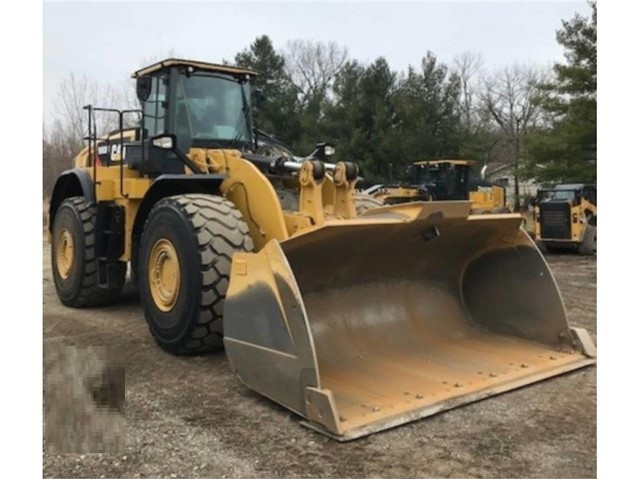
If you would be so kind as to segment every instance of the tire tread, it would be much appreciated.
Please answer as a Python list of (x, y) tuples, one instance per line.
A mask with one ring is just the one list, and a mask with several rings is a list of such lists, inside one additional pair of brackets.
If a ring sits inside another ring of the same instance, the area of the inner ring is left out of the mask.
[[(122, 271), (115, 286), (107, 289), (99, 286), (97, 272), (97, 257), (95, 251), (96, 216), (97, 210), (95, 203), (87, 203), (84, 197), (72, 197), (67, 199), (61, 204), (60, 208), (68, 205), (76, 211), (82, 224), (82, 233), (84, 240), (84, 265), (80, 287), (78, 293), (72, 298), (68, 300), (60, 298), (64, 305), (76, 308), (103, 306), (111, 304), (118, 299), (126, 276), (126, 263), (121, 262), (120, 267)], [(55, 252), (52, 245), (52, 258), (54, 258)], [(57, 267), (53, 263), (53, 268)]]
[(201, 290), (198, 314), (191, 321), (186, 333), (178, 344), (169, 346), (158, 341), (163, 348), (174, 354), (191, 354), (202, 353), (223, 348), (222, 325), (222, 306), (228, 286), (232, 254), (237, 251), (253, 251), (253, 245), (248, 228), (240, 213), (231, 202), (220, 196), (201, 194), (184, 194), (166, 198), (160, 201), (156, 208), (169, 203), (180, 209), (188, 222), (197, 247), (200, 262)]

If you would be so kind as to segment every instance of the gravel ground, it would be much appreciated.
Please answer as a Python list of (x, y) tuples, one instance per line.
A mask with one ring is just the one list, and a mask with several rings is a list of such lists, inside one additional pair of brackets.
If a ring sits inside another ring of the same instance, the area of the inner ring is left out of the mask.
[[(300, 426), (298, 417), (241, 385), (231, 372), (223, 353), (187, 358), (173, 357), (161, 351), (149, 334), (135, 290), (127, 286), (122, 301), (110, 307), (84, 310), (67, 309), (58, 301), (52, 279), (48, 244), (44, 244), (43, 267), (45, 386), (48, 380), (47, 358), (62, 346), (117, 346), (126, 367), (126, 395), (125, 426), (124, 445), (118, 452), (70, 454), (44, 452), (44, 477), (86, 477), (105, 478), (138, 477), (293, 477), (403, 477), (596, 477), (596, 367), (590, 367), (348, 443), (339, 443)], [(596, 258), (566, 254), (547, 258), (561, 290), (571, 325), (588, 329), (596, 341)]]
[(50, 344), (45, 348), (44, 364), (45, 444), (45, 451), (52, 453), (85, 453), (94, 452), (117, 453), (125, 451), (125, 374), (124, 365), (117, 347), (108, 346), (68, 346), (59, 342)]

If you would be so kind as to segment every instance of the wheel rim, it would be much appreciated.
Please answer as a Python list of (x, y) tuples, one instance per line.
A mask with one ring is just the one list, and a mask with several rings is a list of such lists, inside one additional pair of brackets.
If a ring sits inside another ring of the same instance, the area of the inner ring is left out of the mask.
[(58, 232), (56, 240), (55, 256), (57, 272), (61, 278), (66, 279), (70, 276), (73, 268), (75, 247), (73, 237), (71, 233), (67, 228), (63, 228)]
[(156, 306), (161, 311), (166, 312), (170, 311), (176, 304), (180, 288), (180, 266), (177, 253), (172, 243), (164, 237), (155, 242), (151, 250), (149, 261), (148, 278), (151, 295)]

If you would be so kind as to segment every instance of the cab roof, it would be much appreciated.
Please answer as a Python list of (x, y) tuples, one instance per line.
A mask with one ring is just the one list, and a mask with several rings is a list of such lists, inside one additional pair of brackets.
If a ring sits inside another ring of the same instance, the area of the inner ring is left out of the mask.
[(591, 186), (595, 186), (591, 184), (586, 184), (580, 183), (578, 184), (561, 184), (557, 185), (552, 189), (559, 190), (572, 190), (583, 189), (584, 187)]
[(256, 72), (245, 68), (228, 65), (223, 65), (198, 61), (187, 60), (183, 59), (169, 58), (156, 63), (136, 71), (131, 76), (132, 78), (136, 78), (140, 76), (147, 75), (167, 68), (180, 66), (191, 67), (195, 70), (223, 73), (234, 75), (242, 75), (257, 76)]
[(457, 159), (434, 159), (432, 160), (426, 160), (414, 162), (414, 165), (423, 166), (444, 164), (461, 165), (471, 165), (475, 163), (473, 160)]

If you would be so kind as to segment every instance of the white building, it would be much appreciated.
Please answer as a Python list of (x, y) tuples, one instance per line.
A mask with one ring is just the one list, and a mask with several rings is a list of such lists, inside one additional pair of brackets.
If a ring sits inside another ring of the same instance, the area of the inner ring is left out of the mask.
[[(513, 172), (514, 165), (510, 164), (489, 164), (486, 173), (486, 180), (502, 186), (506, 189), (506, 202), (514, 206), (515, 201), (514, 188), (515, 184)], [(520, 176), (519, 181), (519, 192), (521, 205), (524, 205), (527, 198), (536, 196), (539, 185), (532, 180), (523, 180)]]

